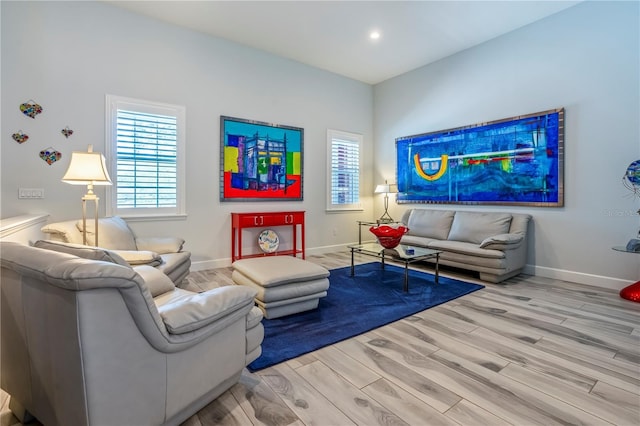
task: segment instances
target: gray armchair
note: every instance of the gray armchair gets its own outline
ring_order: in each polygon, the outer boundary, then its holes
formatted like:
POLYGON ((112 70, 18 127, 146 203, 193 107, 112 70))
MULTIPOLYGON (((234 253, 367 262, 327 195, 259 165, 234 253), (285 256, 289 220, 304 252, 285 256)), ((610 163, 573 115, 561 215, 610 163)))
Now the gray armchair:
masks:
POLYGON ((29 413, 46 425, 150 425, 179 424, 237 382, 245 366, 259 356, 264 335, 261 311, 254 306, 255 291, 243 286, 226 286, 198 294, 177 288, 166 275, 152 266, 133 268, 113 263, 109 252, 98 248, 84 248, 94 252, 86 258, 11 242, 1 242, 0 312, 1 330, 0 385, 11 397, 10 408, 22 422, 29 413))
MULTIPOLYGON (((178 284, 188 275, 191 264, 191 253, 183 250, 184 239, 174 237, 137 237, 124 220, 118 216, 99 218, 98 227, 99 239, 98 243, 100 247, 114 251, 132 266, 143 265, 150 265, 156 267, 170 277, 174 283, 178 284)), ((71 220, 67 221, 47 224, 40 229, 52 241, 83 245, 83 225, 82 220, 71 220)), ((94 224, 90 220, 87 224, 87 241, 92 243, 94 239, 94 224)), ((47 248, 54 249, 58 247, 60 251, 66 251, 58 246, 53 245, 47 248)))

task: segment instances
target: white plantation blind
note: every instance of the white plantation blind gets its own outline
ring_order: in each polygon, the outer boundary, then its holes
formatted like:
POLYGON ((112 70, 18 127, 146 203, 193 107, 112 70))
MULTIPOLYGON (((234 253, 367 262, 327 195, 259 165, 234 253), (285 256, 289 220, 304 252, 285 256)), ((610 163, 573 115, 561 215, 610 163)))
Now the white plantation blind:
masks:
POLYGON ((360 156, 362 137, 361 135, 329 130, 328 133, 328 147, 329 157, 328 162, 330 166, 329 177, 328 210, 348 210, 361 209, 360 196, 360 156))
POLYGON ((108 206, 112 209, 107 213, 128 216, 152 216, 184 214, 184 174, 183 170, 184 146, 184 119, 185 113, 183 107, 108 96, 109 112, 108 127, 111 131, 107 139, 111 148, 109 155, 111 171, 116 180, 114 187, 111 191, 108 206))
POLYGON ((177 117, 141 113, 133 111, 117 110, 117 202, 118 208, 146 208, 175 207, 177 203, 177 117))

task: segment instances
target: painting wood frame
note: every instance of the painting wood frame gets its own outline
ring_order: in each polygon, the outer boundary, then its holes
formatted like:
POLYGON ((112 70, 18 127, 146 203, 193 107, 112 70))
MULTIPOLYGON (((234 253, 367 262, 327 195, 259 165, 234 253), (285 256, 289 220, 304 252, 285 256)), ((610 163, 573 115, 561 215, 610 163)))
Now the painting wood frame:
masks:
POLYGON ((543 207, 559 207, 564 205, 564 109, 560 108, 541 112, 445 130, 397 138, 396 143, 397 163, 398 203, 521 205, 543 207))
POLYGON ((220 201, 303 201, 303 155, 304 129, 292 126, 280 125, 225 116, 220 116, 221 145, 220 160, 220 201))

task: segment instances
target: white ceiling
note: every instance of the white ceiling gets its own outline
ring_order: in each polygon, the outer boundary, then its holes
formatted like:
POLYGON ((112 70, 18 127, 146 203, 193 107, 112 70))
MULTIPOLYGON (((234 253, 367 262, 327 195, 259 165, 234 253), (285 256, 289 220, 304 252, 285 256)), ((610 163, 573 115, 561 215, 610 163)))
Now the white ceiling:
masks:
POLYGON ((446 57, 551 15, 574 5, 581 1, 522 1, 518 0, 502 1, 401 1, 212 1, 135 1, 107 0, 107 2, 140 14, 252 47, 370 84, 375 84, 446 57), (369 40, 369 32, 375 29, 382 35, 377 41, 369 40))

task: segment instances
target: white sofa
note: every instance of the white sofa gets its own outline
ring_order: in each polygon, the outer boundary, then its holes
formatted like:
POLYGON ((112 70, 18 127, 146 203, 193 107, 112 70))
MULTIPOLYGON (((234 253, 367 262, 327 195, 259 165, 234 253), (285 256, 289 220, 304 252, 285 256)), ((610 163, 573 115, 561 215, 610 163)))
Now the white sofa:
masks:
POLYGON ((419 209, 408 209, 403 215, 401 221, 410 229, 401 240, 402 244, 425 247, 442 251, 439 260, 441 264, 478 272, 481 280, 497 283, 519 274, 525 266, 527 258, 527 233, 531 215, 514 213, 419 209))
POLYGON ((112 254, 103 249, 81 246, 73 255, 11 242, 0 242, 1 265, 0 288, 0 385, 11 397, 9 407, 22 423, 32 415, 46 425, 178 425, 238 382, 244 367, 260 356, 263 337, 262 313, 254 304, 255 290, 242 286, 223 286, 199 294, 177 288, 165 274, 150 266, 131 267, 113 263, 112 254))
MULTIPOLYGON (((118 255, 118 260, 124 259, 130 265, 135 268, 141 265, 147 265, 155 267, 167 275, 175 284, 179 284, 188 274, 191 266, 191 253, 183 250, 184 239, 176 237, 137 237, 129 227, 125 220, 118 216, 99 218, 98 226, 99 238, 98 243, 100 247, 111 251, 114 258, 118 255)), ((83 225, 82 220, 70 220, 62 222, 52 223, 42 226, 41 231, 46 234, 48 240, 65 244, 58 244, 38 242, 40 247, 65 252, 71 252, 83 244, 83 225), (64 246, 69 244, 70 250, 64 246)), ((87 222, 88 234, 87 242, 94 242, 93 222, 87 222)))

